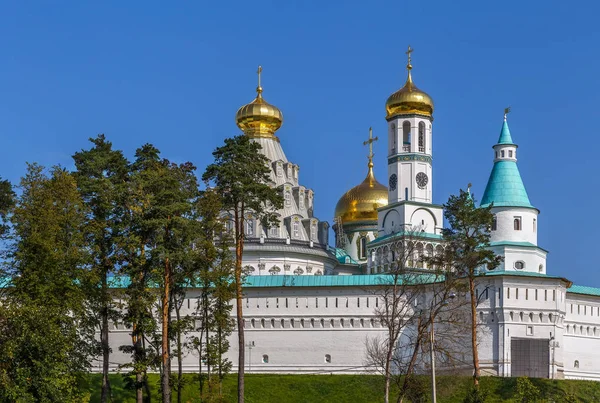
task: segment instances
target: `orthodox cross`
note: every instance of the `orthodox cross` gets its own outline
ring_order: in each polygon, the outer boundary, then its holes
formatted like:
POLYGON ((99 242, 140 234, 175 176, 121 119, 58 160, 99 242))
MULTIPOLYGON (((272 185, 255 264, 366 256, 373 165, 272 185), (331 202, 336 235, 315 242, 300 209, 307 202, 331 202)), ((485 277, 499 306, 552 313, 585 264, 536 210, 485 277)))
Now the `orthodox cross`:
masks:
POLYGON ((373 152, 373 143, 376 141, 378 141, 378 137, 373 138, 372 132, 372 128, 370 126, 369 131, 369 138, 368 140, 363 142, 363 145, 369 145, 369 153, 368 158, 371 163, 374 155, 373 152))
POLYGON ((411 65, 411 53, 412 53, 414 49, 411 48, 409 44, 407 52, 404 53, 407 54, 408 58, 408 65, 411 65))

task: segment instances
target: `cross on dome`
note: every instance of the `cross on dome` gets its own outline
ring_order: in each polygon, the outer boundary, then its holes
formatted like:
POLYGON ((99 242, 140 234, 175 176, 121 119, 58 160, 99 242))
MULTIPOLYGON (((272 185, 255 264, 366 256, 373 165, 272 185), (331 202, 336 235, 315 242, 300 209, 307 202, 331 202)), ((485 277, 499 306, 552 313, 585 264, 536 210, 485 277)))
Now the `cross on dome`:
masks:
POLYGON ((373 147, 373 142, 378 141, 378 137, 373 138, 372 127, 370 127, 369 130, 369 138, 368 140, 363 142, 363 145, 369 145, 369 155, 368 153, 369 164, 372 164, 373 156, 374 158, 373 147))

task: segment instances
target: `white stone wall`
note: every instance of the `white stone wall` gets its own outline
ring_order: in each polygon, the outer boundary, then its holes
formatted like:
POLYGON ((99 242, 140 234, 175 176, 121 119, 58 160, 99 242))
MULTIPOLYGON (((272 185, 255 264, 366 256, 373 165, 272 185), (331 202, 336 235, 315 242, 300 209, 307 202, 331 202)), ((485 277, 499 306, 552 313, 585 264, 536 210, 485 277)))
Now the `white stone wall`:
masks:
POLYGON ((537 246, 537 224, 538 210, 531 208, 505 207, 493 207, 492 212, 496 218, 496 230, 491 231, 491 242, 509 241, 520 242, 528 242, 537 246), (515 218, 521 218, 521 230, 514 230, 514 222, 515 218))
POLYGON ((568 293, 566 301, 566 314, 564 334, 564 369, 566 378, 575 379, 587 379, 600 380, 600 297, 568 293))

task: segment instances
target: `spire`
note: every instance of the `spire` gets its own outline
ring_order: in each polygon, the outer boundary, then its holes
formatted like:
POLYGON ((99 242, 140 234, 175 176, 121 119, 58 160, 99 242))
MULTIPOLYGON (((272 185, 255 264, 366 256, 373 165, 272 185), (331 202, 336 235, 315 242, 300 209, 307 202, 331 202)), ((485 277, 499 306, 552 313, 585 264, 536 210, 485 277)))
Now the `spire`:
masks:
POLYGON ((373 159, 374 155, 373 150, 373 142, 378 141, 378 137, 373 138, 372 127, 370 127, 369 130, 369 138, 368 140, 363 142, 363 145, 369 145, 369 152, 368 156, 369 162, 368 164, 370 172, 372 173, 373 163, 373 159))
POLYGON ((257 93, 257 98, 262 99, 262 94, 263 90, 261 86, 261 80, 262 66, 259 65, 258 68, 257 72, 258 78, 258 85, 256 89, 257 93))
POLYGON ((511 136, 509 128, 507 122, 507 114, 510 113, 511 109, 510 107, 506 107, 504 111, 504 119, 503 124, 498 142, 498 144, 514 144, 511 136))
POLYGON ((408 88, 414 86, 412 79, 411 71, 412 69, 411 58, 411 54, 414 50, 409 44, 407 52, 404 53, 407 55, 407 67, 406 65, 407 71, 407 79, 404 87, 408 88))
POLYGON ((506 108, 500 138, 498 142, 494 147, 496 153, 502 153, 500 158, 496 158, 481 201, 481 206, 486 207, 492 203, 496 207, 520 207, 535 208, 530 202, 529 198, 521 177, 516 160, 513 156, 516 151, 517 146, 513 143, 506 119, 506 114, 510 112, 510 108, 506 108))

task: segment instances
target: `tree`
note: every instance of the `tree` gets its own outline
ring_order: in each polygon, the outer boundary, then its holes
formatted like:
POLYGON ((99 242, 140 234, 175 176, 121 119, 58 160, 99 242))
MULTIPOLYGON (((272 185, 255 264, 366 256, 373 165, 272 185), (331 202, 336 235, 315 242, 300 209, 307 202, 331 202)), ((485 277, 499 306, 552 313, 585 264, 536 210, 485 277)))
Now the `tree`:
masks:
MULTIPOLYGON (((414 374, 419 363, 427 360, 420 360, 424 347, 431 347, 446 356, 450 353, 439 344, 435 349, 430 340, 431 332, 435 322, 438 326, 457 321, 454 314, 459 306, 455 304, 448 308, 448 301, 453 299, 457 286, 453 276, 449 276, 445 269, 434 256, 426 257, 421 254, 422 249, 419 229, 401 235, 390 247, 388 255, 383 257, 388 263, 388 272, 380 277, 380 284, 372 290, 378 299, 374 311, 375 318, 387 331, 383 338, 367 339, 366 345, 367 357, 367 365, 380 369, 385 379, 384 401, 388 403, 392 381, 399 387, 398 402, 402 402, 415 384, 414 374), (422 268, 427 262, 427 269, 422 268)), ((451 337, 451 329, 446 325, 443 332, 444 337, 451 337)))
POLYGON ((11 275, 11 286, 3 300, 0 339, 0 364, 1 374, 0 401, 80 401, 83 397, 78 384, 82 377, 89 369, 94 342, 94 329, 82 284, 87 281, 88 253, 82 231, 86 215, 84 203, 78 193, 74 177, 60 167, 54 167, 47 175, 40 165, 30 164, 26 175, 21 181, 21 191, 11 218, 13 233, 12 241, 8 251, 8 270, 11 275))
POLYGON ((114 296, 109 288, 109 276, 117 274, 119 266, 123 263, 125 246, 128 239, 125 235, 127 223, 129 164, 121 151, 113 150, 111 142, 107 142, 103 134, 89 140, 94 145, 91 149, 75 153, 73 157, 76 169, 74 174, 81 196, 87 207, 87 213, 85 229, 85 238, 91 253, 91 268, 92 280, 89 288, 90 300, 99 316, 98 323, 100 330, 100 344, 102 355, 102 380, 101 403, 110 401, 111 389, 108 375, 110 350, 109 335, 109 320, 118 321, 118 312, 113 303, 114 296))
POLYGON ((213 152, 214 162, 207 167, 202 179, 215 185, 217 192, 222 196, 222 207, 233 215, 235 250, 235 269, 234 273, 236 292, 236 315, 238 338, 238 402, 242 403, 244 399, 244 384, 245 350, 243 315, 242 270, 242 263, 245 233, 244 219, 250 213, 262 223, 263 228, 269 228, 276 220, 275 211, 283 207, 283 198, 278 189, 270 187, 270 160, 260 152, 261 146, 246 136, 241 135, 226 140, 224 145, 213 152))
POLYGON ((459 277, 465 278, 468 283, 470 307, 470 326, 473 369, 473 384, 477 388, 479 384, 480 372, 477 339, 477 297, 475 293, 475 282, 480 268, 494 269, 501 263, 502 258, 489 249, 493 216, 491 212, 492 205, 485 207, 476 207, 475 201, 469 190, 465 191, 461 189, 458 196, 452 195, 444 206, 444 215, 450 227, 443 229, 443 237, 447 245, 447 263, 452 271, 459 277))
POLYGON ((148 144, 137 150, 134 166, 136 191, 140 196, 143 206, 139 211, 136 220, 139 226, 140 237, 145 243, 139 252, 145 255, 144 260, 150 267, 150 279, 159 285, 160 299, 161 344, 160 348, 161 358, 161 389, 163 403, 171 403, 171 387, 170 383, 171 367, 170 341, 171 333, 171 317, 173 293, 176 283, 184 282, 194 277, 193 266, 190 262, 196 224, 194 208, 198 194, 198 183, 194 173, 195 167, 190 163, 176 164, 159 157, 159 150, 148 144))

